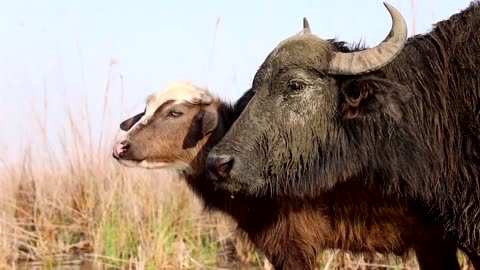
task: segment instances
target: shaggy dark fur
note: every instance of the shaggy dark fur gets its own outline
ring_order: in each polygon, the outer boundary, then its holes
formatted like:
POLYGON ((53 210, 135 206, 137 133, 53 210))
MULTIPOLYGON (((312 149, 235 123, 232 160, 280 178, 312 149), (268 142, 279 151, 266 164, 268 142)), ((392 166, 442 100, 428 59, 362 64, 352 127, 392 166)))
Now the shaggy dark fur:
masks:
MULTIPOLYGON (((342 184, 316 198, 308 200, 298 199, 273 199, 267 196, 251 196, 244 194, 232 194, 227 191, 215 188, 213 182, 205 177, 204 164, 209 149, 219 141, 250 100, 254 92, 250 90, 232 107, 226 104, 219 106, 220 123, 201 152, 198 153, 193 175, 184 175, 189 186, 203 201, 206 209, 223 212, 234 219, 238 225, 238 231, 263 251, 276 269, 314 269, 317 256, 322 250, 336 248, 353 252, 378 252, 388 254, 405 255, 410 248, 414 250, 421 269, 459 269, 456 253, 457 247, 450 241, 443 238, 443 228, 434 225, 422 215, 422 210, 405 200, 390 196, 383 196, 379 190, 367 189, 362 185, 352 182, 342 184)), ((480 270, 480 257, 467 252, 475 268, 480 270)))
MULTIPOLYGON (((479 3, 475 2, 463 11, 436 25, 430 33, 410 38, 400 55, 383 69, 360 76, 330 76, 326 68, 332 51, 348 50, 342 42, 331 41, 317 46, 313 37, 299 38, 276 48, 267 58, 254 79, 253 88, 256 93, 247 109, 211 153, 211 157, 233 157, 230 179, 219 181, 218 186, 229 191, 266 196, 310 199, 322 196, 338 185, 362 185, 385 194, 396 195, 420 202, 423 214, 433 216, 437 223, 444 226, 450 238, 471 251, 480 252, 480 11, 479 3), (306 82, 305 89, 298 91, 285 85, 293 78, 298 78, 306 82)), ((362 219, 368 210, 354 209, 343 214, 362 219)), ((353 196, 349 193, 341 193, 338 197, 353 196)), ((379 203, 379 197, 371 203, 379 203)))
MULTIPOLYGON (((421 269, 459 269, 456 253, 457 248, 454 243, 443 237, 443 228, 433 224, 421 214, 421 209, 405 200, 390 196, 378 196, 381 192, 374 189, 368 189, 354 182, 342 184, 319 197, 311 200, 284 199, 278 200, 263 196, 254 197, 246 194, 237 194, 233 196, 224 190, 215 189, 213 182, 206 176, 205 163, 208 150, 220 140, 244 108, 253 95, 253 91, 248 91, 233 107, 218 100, 207 105, 179 104, 168 102, 159 107, 149 122, 134 130, 130 130, 127 142, 129 150, 113 156, 120 161, 127 157, 131 162, 137 159, 137 154, 141 153, 141 161, 176 164, 187 163, 190 169, 176 169, 183 176, 190 187, 204 201, 206 209, 219 211, 231 217, 237 222, 239 232, 250 240, 264 253, 277 269, 314 269, 315 263, 318 253, 327 248, 335 248, 355 252, 379 252, 389 254, 404 255, 410 248, 415 251, 421 269), (180 118, 164 117, 173 109, 183 114, 180 118), (217 124, 210 130, 212 121, 217 124), (205 130, 213 131, 205 134, 205 130)), ((122 130, 128 131, 141 118, 135 116, 121 123, 122 130)), ((475 267, 480 270, 480 258, 468 253, 475 267)))

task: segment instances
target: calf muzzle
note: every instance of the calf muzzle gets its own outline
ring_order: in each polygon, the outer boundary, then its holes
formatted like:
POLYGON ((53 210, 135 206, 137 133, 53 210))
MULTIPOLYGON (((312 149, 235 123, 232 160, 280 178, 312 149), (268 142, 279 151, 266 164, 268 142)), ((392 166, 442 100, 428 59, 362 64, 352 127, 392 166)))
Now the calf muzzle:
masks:
POLYGON ((117 160, 123 157, 127 152, 130 146, 130 143, 126 140, 122 140, 124 141, 117 142, 114 144, 113 149, 112 156, 117 160))

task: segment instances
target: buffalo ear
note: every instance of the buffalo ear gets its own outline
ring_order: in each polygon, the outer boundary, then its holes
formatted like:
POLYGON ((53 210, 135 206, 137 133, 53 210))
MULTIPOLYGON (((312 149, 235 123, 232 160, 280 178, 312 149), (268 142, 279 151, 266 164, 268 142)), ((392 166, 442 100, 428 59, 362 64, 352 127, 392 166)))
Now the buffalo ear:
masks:
POLYGON ((342 84, 340 92, 340 102, 341 106, 340 110, 343 117, 349 119, 357 119, 365 117, 369 115, 386 115, 398 121, 402 116, 402 108, 411 96, 404 86, 379 78, 373 77, 362 77, 348 80, 342 84))
POLYGON ((203 138, 208 134, 214 131, 217 126, 218 122, 218 113, 208 111, 201 109, 194 118, 187 134, 183 142, 183 148, 186 149, 193 147, 203 138))
POLYGON ((130 130, 133 126, 134 125, 143 117, 145 113, 144 112, 139 114, 138 114, 124 121, 120 124, 120 129, 124 131, 126 131, 130 130))

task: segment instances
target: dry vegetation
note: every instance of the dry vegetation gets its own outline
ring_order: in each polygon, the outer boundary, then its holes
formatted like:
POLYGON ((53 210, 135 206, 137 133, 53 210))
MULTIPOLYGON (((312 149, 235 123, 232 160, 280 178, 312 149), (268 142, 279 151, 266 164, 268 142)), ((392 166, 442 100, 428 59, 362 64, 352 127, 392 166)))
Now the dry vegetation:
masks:
MULTIPOLYGON (((28 260, 41 269, 57 268, 58 264, 77 265, 81 262, 88 263, 87 269, 117 268, 124 269, 228 269, 236 268, 249 269, 269 269, 265 260, 245 243, 235 238, 232 224, 221 216, 202 213, 200 205, 183 183, 159 172, 125 169, 110 161, 103 155, 100 159, 88 158, 79 162, 64 161, 60 165, 46 160, 42 167, 32 168, 27 154, 23 164, 8 168, 2 192, 0 232, 0 265, 6 269, 21 265, 28 260)), ((336 252, 325 252, 321 259, 319 269, 361 269, 368 264, 360 257, 354 260, 350 256, 336 252)), ((391 269, 414 269, 415 262, 409 259, 403 264, 396 264, 394 258, 388 260, 377 258, 370 264, 379 265, 393 264, 391 269)))
MULTIPOLYGON (((29 130, 44 142, 36 149, 23 149, 21 161, 4 162, 1 173, 0 216, 0 269, 24 268, 35 269, 254 269, 270 269, 268 262, 250 246, 236 237, 233 231, 234 226, 228 219, 219 215, 202 212, 201 205, 182 181, 173 178, 164 172, 125 168, 117 164, 110 156, 110 144, 115 136, 113 132, 107 134, 102 131, 92 135, 88 118, 84 121, 74 118, 83 112, 74 113, 67 107, 65 115, 69 124, 62 136, 55 138, 62 147, 56 152, 47 135, 45 122, 36 120, 38 130, 29 130), (100 138, 98 143, 91 142, 94 137, 100 138)), ((319 269, 416 269, 416 261, 410 257, 402 261, 398 258, 377 256, 366 257, 354 256, 336 251, 326 251, 319 259, 319 269)), ((107 113, 109 88, 107 83, 105 94, 104 113, 107 113)), ((108 121, 104 114, 104 121, 108 121)))

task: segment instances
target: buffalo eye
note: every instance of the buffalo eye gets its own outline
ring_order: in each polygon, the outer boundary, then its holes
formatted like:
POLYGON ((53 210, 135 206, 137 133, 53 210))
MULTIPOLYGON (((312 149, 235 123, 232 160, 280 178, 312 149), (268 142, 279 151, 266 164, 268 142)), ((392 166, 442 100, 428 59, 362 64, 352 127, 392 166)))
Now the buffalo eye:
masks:
POLYGON ((171 110, 168 114, 168 116, 172 117, 176 117, 175 118, 180 116, 184 113, 177 111, 171 110))
POLYGON ((288 83, 288 88, 293 91, 303 90, 306 86, 306 83, 300 80, 290 80, 288 83))

